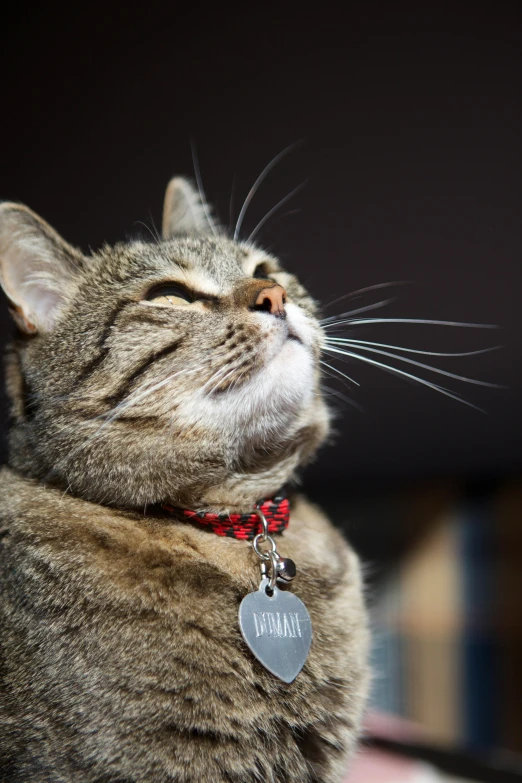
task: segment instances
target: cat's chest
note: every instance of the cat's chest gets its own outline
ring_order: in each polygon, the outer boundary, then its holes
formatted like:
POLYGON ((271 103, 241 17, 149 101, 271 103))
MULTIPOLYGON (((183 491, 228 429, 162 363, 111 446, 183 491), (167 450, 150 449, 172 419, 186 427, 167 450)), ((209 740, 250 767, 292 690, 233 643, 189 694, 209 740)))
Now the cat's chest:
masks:
MULTIPOLYGON (((132 570, 118 577, 128 583, 124 594, 120 593, 111 606, 105 606, 99 647, 113 676, 134 695, 146 692, 150 720, 159 726, 162 720, 184 726, 198 722, 236 730, 239 724, 260 720, 276 708, 290 722, 299 722, 304 714, 320 714, 329 702, 325 695, 331 681, 342 683, 352 665, 350 646, 350 626, 354 623, 349 585, 334 579, 330 585, 319 579, 317 571, 303 569, 288 592, 304 600, 311 619, 312 639, 306 663, 294 682, 287 684, 276 677, 256 659, 241 635, 238 612, 242 599, 258 587, 258 568, 246 548, 238 548, 234 556, 236 568, 243 569, 243 578, 213 563, 188 557, 185 551, 171 550, 172 560, 167 563, 159 559, 141 572, 139 582, 132 583, 132 570)), ((259 634, 284 647, 301 631, 292 612, 265 612, 258 614, 259 634)))
MULTIPOLYGON (((366 645, 365 622, 356 557, 328 524, 303 521, 279 540, 278 549, 297 563, 298 575, 287 590, 305 603, 313 626, 310 650, 304 667, 292 683, 283 682, 259 663, 241 636, 238 613, 242 599, 259 586, 259 563, 247 542, 222 541, 216 536, 188 529, 144 524, 108 513, 94 518, 84 514, 81 505, 71 504, 52 516, 29 510, 8 521, 0 574, 5 651, 14 668, 13 681, 21 683, 18 698, 23 701, 30 681, 31 701, 46 700, 49 692, 63 705, 73 733, 79 729, 74 715, 81 714, 82 735, 87 743, 101 725, 118 726, 119 739, 133 737, 132 747, 148 748, 155 759, 186 752, 186 738, 205 737, 211 741, 239 743, 242 756, 262 743, 290 743, 310 726, 324 725, 327 737, 332 720, 348 721, 355 677, 363 677, 366 645), (39 678, 27 678, 27 673, 39 671, 39 678)), ((271 616, 258 617, 260 634, 279 635, 281 644, 299 632, 294 617, 271 616)))
POLYGON ((246 542, 234 542, 234 546, 222 548, 208 536, 191 541, 189 535, 188 544, 172 541, 167 549, 146 556, 146 563, 138 570, 132 559, 117 577, 127 583, 123 591, 119 590, 115 605, 122 601, 130 612, 126 621, 143 664, 143 670, 136 677, 156 678, 157 688, 178 687, 180 677, 190 672, 190 690, 197 686, 197 700, 211 703, 215 693, 228 693, 233 702, 236 690, 264 688, 267 694, 291 693, 299 701, 312 698, 318 682, 330 676, 339 666, 338 651, 349 646, 350 623, 353 616, 348 562, 343 547, 323 561, 307 558, 306 547, 298 538, 280 543, 281 550, 303 564, 295 580, 280 591, 287 601, 278 611, 268 602, 256 612, 256 641, 285 652, 285 646, 292 646, 296 637, 309 631, 300 627, 292 600, 294 596, 305 603, 311 622, 311 644, 304 668, 293 684, 286 685, 258 662, 241 634, 239 612, 242 601, 248 596, 258 595, 260 576, 259 563, 246 542), (207 545, 212 552, 204 557, 207 545), (133 607, 128 606, 132 594, 133 607))

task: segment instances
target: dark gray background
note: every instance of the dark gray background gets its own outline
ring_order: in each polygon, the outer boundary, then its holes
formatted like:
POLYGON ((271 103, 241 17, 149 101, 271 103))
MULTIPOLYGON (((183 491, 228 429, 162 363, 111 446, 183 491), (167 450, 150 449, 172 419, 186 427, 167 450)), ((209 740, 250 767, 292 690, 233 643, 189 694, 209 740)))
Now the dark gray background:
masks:
MULTIPOLYGON (((172 173, 192 175, 190 138, 196 141, 207 196, 227 224, 232 185, 235 217, 253 180, 267 162, 291 141, 307 141, 275 169, 257 194, 245 221, 245 236, 278 200, 305 179, 306 187, 267 226, 260 237, 324 304, 349 291, 390 280, 415 282, 395 291, 400 299, 374 315, 447 319, 499 324, 501 332, 386 325, 358 327, 356 338, 434 350, 471 350, 502 343, 503 350, 477 357, 437 361, 440 368, 509 386, 499 391, 450 381, 447 385, 487 411, 486 416, 426 389, 364 365, 332 362, 362 383, 352 396, 365 409, 363 414, 338 401, 337 443, 323 452, 308 474, 309 485, 431 476, 494 477, 518 472, 521 466, 520 366, 521 214, 521 68, 520 3, 363 3, 318 7, 315 13, 280 6, 236 9, 147 4, 136 9, 92 4, 86 9, 18 5, 3 19, 0 198, 28 203, 68 239, 86 250, 145 230, 137 221, 160 223, 163 189, 172 173)), ((4 307, 1 317, 2 336, 7 339, 10 329, 4 307)), ((444 384, 445 379, 420 370, 422 377, 444 384)), ((352 306, 367 304, 380 298, 378 292, 352 306)), ((328 315, 346 309, 341 302, 326 311, 328 315)), ((347 395, 353 392, 329 380, 329 385, 347 395)))

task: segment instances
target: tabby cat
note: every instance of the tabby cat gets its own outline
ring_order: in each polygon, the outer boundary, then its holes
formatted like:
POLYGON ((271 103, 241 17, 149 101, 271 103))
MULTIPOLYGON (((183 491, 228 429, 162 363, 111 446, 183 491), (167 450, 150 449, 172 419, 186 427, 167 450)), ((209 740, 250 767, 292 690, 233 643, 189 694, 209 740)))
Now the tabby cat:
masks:
POLYGON ((314 301, 294 276, 282 270, 277 260, 253 244, 232 241, 209 220, 204 204, 188 181, 174 178, 167 189, 161 242, 130 241, 84 256, 26 207, 11 203, 0 204, 0 273, 18 333, 7 354, 7 386, 11 404, 9 463, 0 473, 0 780, 21 783, 337 783, 342 780, 358 734, 367 686, 367 631, 357 556, 319 510, 297 495, 291 499, 290 525, 276 540, 279 553, 296 561, 298 576, 287 589, 305 602, 313 623, 313 642, 304 668, 292 683, 282 682, 259 663, 241 638, 237 611, 243 597, 260 586, 259 561, 248 541, 215 535, 181 510, 227 514, 251 512, 260 500, 275 497, 327 436, 329 415, 321 393, 319 363, 323 337, 314 301))

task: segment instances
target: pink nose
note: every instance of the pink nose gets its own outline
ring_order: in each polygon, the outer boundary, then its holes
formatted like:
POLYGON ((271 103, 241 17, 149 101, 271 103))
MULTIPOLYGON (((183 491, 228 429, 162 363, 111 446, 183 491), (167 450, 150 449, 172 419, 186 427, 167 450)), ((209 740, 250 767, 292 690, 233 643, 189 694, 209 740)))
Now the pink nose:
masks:
POLYGON ((260 291, 255 301, 255 309, 266 311, 280 318, 286 318, 284 307, 286 300, 286 290, 280 285, 276 285, 270 287, 264 288, 260 291))

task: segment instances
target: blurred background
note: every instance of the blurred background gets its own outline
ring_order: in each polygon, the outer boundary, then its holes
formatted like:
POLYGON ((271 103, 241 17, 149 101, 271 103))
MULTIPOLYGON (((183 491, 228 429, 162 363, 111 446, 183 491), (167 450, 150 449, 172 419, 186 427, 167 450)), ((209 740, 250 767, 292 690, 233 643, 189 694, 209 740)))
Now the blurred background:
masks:
MULTIPOLYGON (((368 1, 315 7, 277 5, 233 7, 149 3, 141 6, 12 4, 3 11, 0 198, 25 202, 83 251, 133 236, 153 234, 161 222, 163 191, 172 174, 194 176, 193 145, 207 196, 222 224, 234 226, 247 193, 262 170, 286 147, 295 145, 267 175, 246 213, 241 232, 245 239, 278 203, 303 183, 262 225, 255 239, 298 275, 322 304, 325 318, 358 310, 328 325, 332 337, 354 340, 347 349, 358 356, 326 355, 325 384, 336 417, 333 441, 303 474, 304 489, 341 526, 364 559, 374 632, 374 684, 365 761, 386 757, 380 768, 352 772, 353 783, 427 781, 441 774, 480 781, 521 779, 522 761, 522 419, 520 411, 522 330, 520 326, 521 256, 521 6, 520 2, 390 3, 368 1), (441 320, 496 325, 499 329, 478 329, 377 319, 441 320), (480 386, 409 363, 405 359, 505 388, 480 386), (442 357, 400 350, 467 353, 501 345, 501 349, 470 356, 442 357), (430 766, 395 767, 406 756, 423 758, 430 766), (422 382, 439 385, 475 408, 422 382), (388 364, 400 374, 368 362, 388 364)), ((4 306, 0 318, 4 343, 12 329, 4 306)), ((6 459, 5 425, 0 454, 6 459)))

